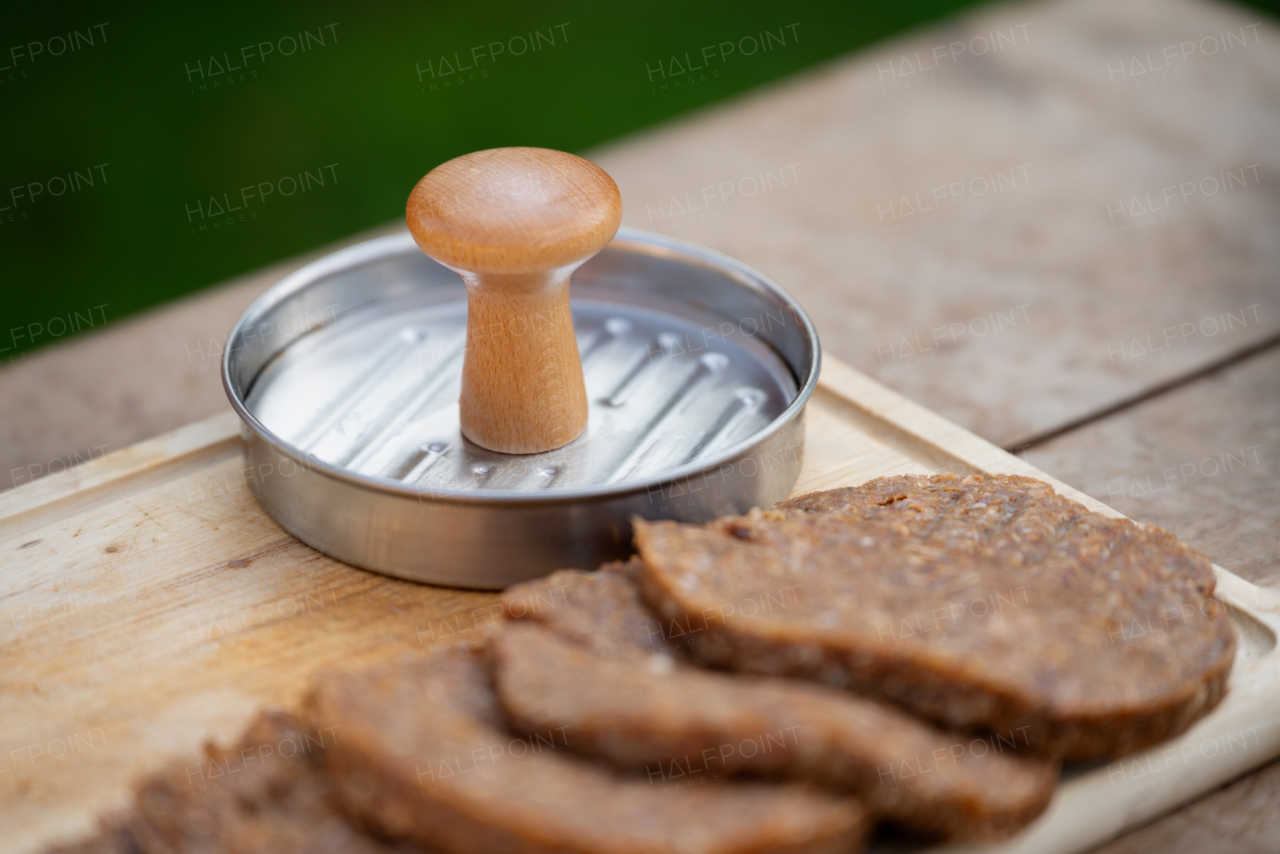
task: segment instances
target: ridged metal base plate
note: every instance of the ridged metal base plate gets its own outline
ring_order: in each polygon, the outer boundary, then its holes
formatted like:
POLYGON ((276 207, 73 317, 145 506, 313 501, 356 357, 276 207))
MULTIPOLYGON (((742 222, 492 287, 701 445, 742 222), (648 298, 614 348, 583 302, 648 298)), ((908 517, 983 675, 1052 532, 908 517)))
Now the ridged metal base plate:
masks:
POLYGON ((461 437, 457 403, 465 336, 466 302, 420 305, 408 299, 377 304, 301 340, 268 366, 248 395, 247 406, 265 426, 307 455, 357 473, 430 489, 543 491, 626 482, 714 456, 754 434, 784 411, 798 390, 786 366, 771 352, 748 353, 732 341, 705 334, 704 328, 671 314, 591 300, 573 300, 574 320, 590 405, 589 425, 583 435, 565 447, 539 455, 506 455, 486 450, 461 437))

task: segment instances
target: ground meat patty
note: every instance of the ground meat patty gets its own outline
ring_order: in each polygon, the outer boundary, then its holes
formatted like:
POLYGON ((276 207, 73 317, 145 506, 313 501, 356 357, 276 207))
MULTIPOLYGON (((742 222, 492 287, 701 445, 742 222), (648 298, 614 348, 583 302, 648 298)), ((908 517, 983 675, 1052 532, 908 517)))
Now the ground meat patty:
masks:
POLYGON ((637 522, 635 539, 643 561, 641 585, 645 599, 666 619, 684 620, 709 638, 693 650, 705 662, 752 672, 804 676, 886 697, 950 727, 1028 732, 1034 746, 1073 760, 1123 755, 1184 731, 1224 697, 1235 648, 1235 633, 1226 610, 1211 596, 1215 582, 1208 559, 1158 528, 1102 516, 1058 495, 1042 482, 1011 476, 957 478, 944 476, 884 478, 859 487, 795 498, 768 512, 718 520, 706 526, 637 522))
POLYGON ((410 845, 388 846, 366 835, 344 818, 332 805, 329 786, 315 758, 335 743, 335 732, 304 729, 295 717, 281 712, 262 712, 252 723, 236 745, 226 749, 207 744, 204 757, 176 763, 142 780, 136 787, 133 809, 105 820, 102 832, 77 844, 49 849, 49 854, 349 854, 420 854, 424 850, 410 845))
POLYGON ((643 778, 625 778, 564 751, 563 729, 517 739, 505 727, 482 660, 474 650, 437 648, 425 655, 373 671, 321 680, 307 701, 313 727, 333 727, 339 735, 336 748, 325 753, 326 764, 348 811, 389 837, 413 839, 452 854, 539 852, 715 852, 847 852, 858 847, 868 823, 864 809, 855 801, 798 787, 760 784, 705 784, 666 794, 643 778))
POLYGON ((752 773, 812 780, 857 793, 873 811, 916 829, 958 838, 1000 838, 1022 827, 1046 808, 1056 784, 1057 766, 1047 761, 1016 757, 1012 751, 1021 741, 1017 732, 993 741, 949 735, 887 705, 804 681, 717 673, 678 663, 663 653, 644 659, 608 659, 543 626, 525 621, 508 624, 492 640, 496 690, 507 719, 515 729, 529 734, 562 731, 570 749, 609 759, 620 768, 640 770, 656 785, 677 786, 692 778, 752 773))
POLYGON ((680 656, 704 640, 704 630, 695 630, 683 620, 660 620, 642 600, 638 586, 639 559, 606 564, 596 571, 560 570, 546 577, 509 587, 502 596, 505 617, 536 622, 581 645, 612 658, 647 658, 656 652, 680 656))

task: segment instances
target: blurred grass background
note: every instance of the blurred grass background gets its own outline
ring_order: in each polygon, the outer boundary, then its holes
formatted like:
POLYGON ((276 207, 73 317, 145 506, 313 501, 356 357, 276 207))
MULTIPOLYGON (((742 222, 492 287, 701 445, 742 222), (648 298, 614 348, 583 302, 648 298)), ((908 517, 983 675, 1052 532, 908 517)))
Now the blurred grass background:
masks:
POLYGON ((5 4, 0 22, 0 366, 24 351, 66 338, 74 328, 102 324, 403 215, 406 193, 428 168, 470 150, 509 145, 531 145, 578 151, 755 87, 973 4, 973 0, 920 0, 897 4, 850 0, 617 4, 586 2, 527 3, 499 0, 489 3, 309 3, 133 4, 5 4), (769 50, 712 59, 692 85, 663 78, 673 57, 702 64, 702 48, 767 32, 775 34, 769 50), (96 181, 55 197, 59 177, 77 172, 96 181), (284 176, 325 177, 286 199, 284 176), (241 188, 265 183, 279 190, 266 197, 241 197, 241 188), (212 218, 210 198, 225 200, 242 209, 212 218), (440 66, 455 55, 473 68, 449 76, 440 66), (540 50, 513 55, 534 31, 541 33, 540 50), (54 56, 69 33, 79 33, 78 48, 54 56), (504 51, 489 59, 489 43, 502 42, 504 51), (290 55, 291 37, 308 44, 290 55))

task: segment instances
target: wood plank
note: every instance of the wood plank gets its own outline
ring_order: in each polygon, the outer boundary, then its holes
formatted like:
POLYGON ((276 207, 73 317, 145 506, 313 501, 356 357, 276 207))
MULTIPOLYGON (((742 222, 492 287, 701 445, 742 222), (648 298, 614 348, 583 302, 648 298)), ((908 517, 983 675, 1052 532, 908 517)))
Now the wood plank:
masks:
MULTIPOLYGON (((217 287, 37 351, 26 353, 12 363, 0 362, 0 398, 5 404, 5 417, 0 420, 0 493, 92 460, 228 409, 220 378, 221 353, 232 324, 253 299, 290 272, 331 251, 403 228, 401 223, 363 233, 240 277, 217 287)), ((109 305, 105 310, 107 318, 114 321, 109 305)))
MULTIPOLYGON (((49 837, 76 835, 100 810, 123 803, 128 779, 171 758, 191 755, 202 738, 229 739, 259 705, 292 706, 318 668, 358 667, 393 654, 481 630, 494 619, 494 595, 416 585, 353 569, 304 547, 263 515, 245 485, 233 418, 215 417, 0 498, 0 642, 7 653, 1 662, 0 797, 7 831, 0 850, 24 850, 49 837)), ((805 469, 797 489, 823 488, 909 470, 1038 471, 831 358, 808 410, 805 469)), ((1023 850, 1065 850, 1181 801, 1280 751, 1280 729, 1261 729, 1251 750, 1197 758, 1196 774, 1139 794, 1115 791, 1101 768, 1066 783, 1049 816, 1022 840, 1023 850), (1091 831, 1078 820, 1083 809, 1098 818, 1091 831)), ((1228 702, 1183 739, 1224 739, 1268 716, 1280 664, 1274 633, 1280 629, 1280 599, 1224 573, 1221 590, 1262 622, 1245 619, 1235 687, 1228 702)))
POLYGON ((757 267, 793 292, 814 318, 827 351, 979 435, 1008 448, 1280 331, 1280 203, 1266 185, 1280 163, 1280 125, 1268 119, 1280 79, 1280 32, 1258 12, 1195 0, 1057 0, 1040 4, 996 4, 596 152, 623 191, 626 224, 661 231, 724 251, 757 267), (1248 46, 1191 55, 1163 75, 1129 76, 1168 45, 1224 40, 1227 32, 1248 37, 1248 46), (1207 193, 1233 169, 1232 191, 1177 199, 1166 212, 1128 217, 1168 187, 1204 180, 1207 193), (977 57, 967 50, 993 40, 1002 47, 977 57))
POLYGON ((1280 473, 1280 347, 1204 379, 1025 451, 1025 459, 1133 518, 1167 527, 1237 574, 1259 584, 1280 590, 1280 506, 1276 488, 1280 473))

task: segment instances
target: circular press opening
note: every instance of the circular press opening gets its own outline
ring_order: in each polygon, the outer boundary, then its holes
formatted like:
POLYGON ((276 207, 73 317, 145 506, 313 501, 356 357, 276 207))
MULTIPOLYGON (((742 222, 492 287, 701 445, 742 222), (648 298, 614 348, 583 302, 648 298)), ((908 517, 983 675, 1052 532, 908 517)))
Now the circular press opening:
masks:
POLYGON ((565 447, 535 455, 508 455, 489 451, 464 439, 459 428, 458 405, 466 319, 466 299, 442 301, 421 290, 365 305, 293 341, 257 373, 244 403, 263 426, 296 449, 323 462, 363 475, 429 490, 454 491, 491 490, 545 492, 624 483, 717 456, 752 437, 780 416, 798 395, 797 379, 776 352, 759 340, 660 309, 607 299, 575 284, 572 311, 589 401, 589 423, 583 435, 565 447))

